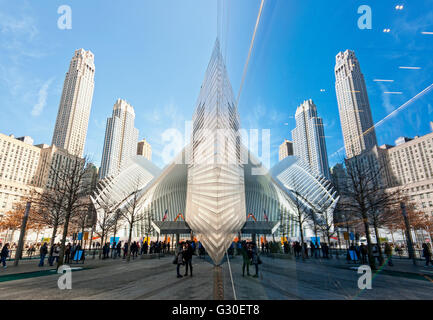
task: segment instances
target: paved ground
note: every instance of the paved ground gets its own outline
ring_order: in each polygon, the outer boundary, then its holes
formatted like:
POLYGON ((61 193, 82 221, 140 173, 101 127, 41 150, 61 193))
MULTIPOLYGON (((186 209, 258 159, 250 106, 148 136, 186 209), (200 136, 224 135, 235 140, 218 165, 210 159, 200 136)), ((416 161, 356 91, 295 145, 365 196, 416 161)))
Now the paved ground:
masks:
MULTIPOLYGON (((433 299, 433 268, 412 267, 409 260, 395 261, 396 266, 390 272, 387 266, 373 278, 373 289, 360 291, 357 286, 358 273, 342 260, 332 260, 310 259, 304 262, 291 259, 275 259, 263 257, 263 263, 260 267, 259 278, 241 277, 241 257, 230 259, 235 292, 234 294, 228 264, 223 263, 224 299, 233 299, 235 294, 238 299, 402 299, 433 299)), ((0 299, 164 299, 213 299, 213 266, 207 261, 193 257, 194 277, 176 278, 171 256, 158 259, 138 259, 129 263, 122 260, 108 260, 88 259, 84 265, 86 269, 72 273, 72 290, 59 290, 57 286, 57 274, 0 282, 0 299)), ((36 261, 22 262, 19 267, 11 267, 0 271, 0 277, 17 273, 39 271, 36 261)), ((254 273, 253 267, 250 273, 254 273)))

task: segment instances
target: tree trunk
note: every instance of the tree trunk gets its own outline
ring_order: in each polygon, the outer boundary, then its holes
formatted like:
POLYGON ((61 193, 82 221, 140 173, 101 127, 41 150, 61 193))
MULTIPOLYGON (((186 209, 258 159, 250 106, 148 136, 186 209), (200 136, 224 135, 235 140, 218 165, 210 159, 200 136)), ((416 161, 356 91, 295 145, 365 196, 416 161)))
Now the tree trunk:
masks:
POLYGON ((127 260, 125 261, 130 262, 131 250, 131 243, 132 235, 133 225, 131 222, 129 230, 128 243, 127 260))
POLYGON ((376 267, 374 258, 372 252, 372 247, 370 233, 369 226, 367 218, 367 216, 363 211, 362 216, 364 221, 364 225, 366 236, 367 241, 368 257, 370 267, 372 270, 376 270, 376 267))
POLYGON ((305 253, 304 238, 302 226, 302 223, 299 223, 300 232, 301 240, 301 247, 302 255, 302 259, 305 260, 305 253))
POLYGON ((48 252, 51 252, 51 249, 55 243, 55 239, 57 232, 58 227, 58 223, 57 223, 53 226, 53 230, 52 235, 50 241, 50 251, 48 252))
POLYGON ((383 263, 383 258, 382 254, 381 245, 380 237, 378 228, 376 223, 373 224, 376 238, 377 245, 378 247, 379 259, 381 266, 383 263))
POLYGON ((106 235, 104 230, 101 235, 101 244, 100 248, 101 250, 99 250, 99 259, 101 259, 102 254, 102 249, 105 244, 105 239, 106 235))
POLYGON ((62 236, 59 257, 57 265, 57 269, 62 265, 63 265, 64 260, 65 244, 68 230, 69 224, 69 222, 71 214, 70 213, 65 216, 65 222, 64 224, 62 236))
POLYGON ((89 245, 89 250, 91 250, 92 246, 93 238, 94 230, 94 226, 92 226, 89 245))

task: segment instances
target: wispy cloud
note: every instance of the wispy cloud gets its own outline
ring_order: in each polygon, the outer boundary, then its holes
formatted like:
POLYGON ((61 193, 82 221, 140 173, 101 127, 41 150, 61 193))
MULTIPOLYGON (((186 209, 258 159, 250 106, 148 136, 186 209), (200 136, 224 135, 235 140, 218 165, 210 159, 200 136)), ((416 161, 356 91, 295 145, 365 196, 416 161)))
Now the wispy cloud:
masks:
POLYGON ((381 91, 382 104, 385 109, 387 113, 391 113, 395 108, 391 103, 390 99, 390 95, 384 92, 387 92, 387 88, 386 87, 383 83, 379 82, 378 83, 378 84, 382 92, 381 91))
POLYGON ((19 17, 14 17, 10 15, 0 12, 0 30, 3 34, 7 34, 13 36, 26 36, 30 40, 32 40, 38 35, 39 31, 36 25, 36 22, 32 16, 28 15, 22 15, 19 17))
POLYGON ((52 78, 43 83, 38 93, 38 101, 34 106, 31 113, 34 116, 39 116, 42 112, 44 108, 46 105, 47 100, 48 90, 54 78, 52 78))

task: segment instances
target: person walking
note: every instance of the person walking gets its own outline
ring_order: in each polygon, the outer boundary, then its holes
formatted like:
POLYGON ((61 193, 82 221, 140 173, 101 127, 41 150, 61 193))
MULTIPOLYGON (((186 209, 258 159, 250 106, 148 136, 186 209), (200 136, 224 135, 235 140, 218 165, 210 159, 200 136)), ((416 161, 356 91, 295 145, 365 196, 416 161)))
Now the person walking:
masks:
POLYGON ((43 268, 44 264, 45 257, 48 252, 47 244, 45 241, 44 243, 40 249, 40 261, 38 266, 43 268))
POLYGON ((431 250, 428 244, 427 243, 423 243, 422 245, 423 251, 423 257, 424 257, 426 262, 426 266, 430 265, 429 264, 433 265, 431 260, 432 254, 431 250))
POLYGON ((0 255, 0 260, 4 269, 8 268, 7 267, 6 262, 7 257, 8 259, 9 253, 9 243, 6 243, 2 248, 0 255))
POLYGON ((54 261, 58 262, 59 255, 60 251, 60 248, 58 244, 54 244, 53 246, 52 253, 50 258, 51 258, 49 265, 52 266, 53 266, 54 261))
POLYGON ((385 245, 385 250, 384 248, 385 254, 387 257, 388 264, 389 266, 393 266, 392 255, 392 248, 388 242, 386 242, 385 245))

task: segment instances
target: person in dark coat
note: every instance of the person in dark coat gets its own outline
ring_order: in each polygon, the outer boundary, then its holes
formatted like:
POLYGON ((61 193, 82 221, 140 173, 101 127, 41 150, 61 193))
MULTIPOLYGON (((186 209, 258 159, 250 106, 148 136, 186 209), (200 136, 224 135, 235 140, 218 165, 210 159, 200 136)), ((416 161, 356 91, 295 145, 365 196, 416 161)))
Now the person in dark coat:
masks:
POLYGON ((68 244, 65 248, 65 262, 66 264, 70 263, 71 248, 71 244, 69 242, 68 244))
POLYGON ((40 250, 40 261, 38 266, 41 267, 45 266, 44 265, 45 256, 46 256, 48 252, 47 244, 45 241, 40 250))
POLYGON ((192 262, 193 248, 189 242, 188 241, 185 245, 186 249, 183 254, 183 258, 185 263, 185 272, 184 276, 187 276, 188 274, 188 266, 190 270, 190 275, 192 278, 192 262))
POLYGON ((123 259, 125 259, 128 252, 128 242, 125 242, 123 249, 123 259))
POLYGON ((3 268, 7 269, 6 262, 7 257, 8 259, 9 253, 9 243, 6 243, 3 247, 0 254, 0 260, 2 264, 3 268))
POLYGON ((428 244, 427 243, 423 243, 422 247, 423 249, 423 257, 424 257, 426 262, 426 266, 429 266, 427 265, 432 264, 431 257, 432 257, 432 253, 428 244))
POLYGON ((368 251, 367 247, 363 242, 360 247, 361 258, 361 262, 362 264, 366 264, 367 262, 367 255, 368 251))
POLYGON ((242 241, 240 251, 243 258, 242 271, 242 276, 245 276, 245 267, 247 271, 247 275, 250 276, 249 268, 250 262, 251 264, 251 259, 249 254, 248 247, 247 243, 244 241, 242 241))
POLYGON ((122 245, 120 240, 116 247, 116 251, 114 256, 114 260, 117 256, 120 258, 121 254, 121 247, 122 245))
POLYGON ((256 278, 258 277, 259 268, 258 270, 259 259, 257 245, 256 247, 255 243, 251 243, 253 244, 250 244, 250 248, 251 262, 255 267, 255 275, 252 276, 256 278))

